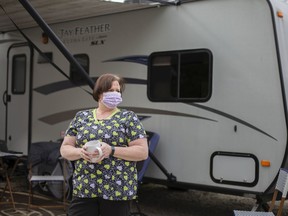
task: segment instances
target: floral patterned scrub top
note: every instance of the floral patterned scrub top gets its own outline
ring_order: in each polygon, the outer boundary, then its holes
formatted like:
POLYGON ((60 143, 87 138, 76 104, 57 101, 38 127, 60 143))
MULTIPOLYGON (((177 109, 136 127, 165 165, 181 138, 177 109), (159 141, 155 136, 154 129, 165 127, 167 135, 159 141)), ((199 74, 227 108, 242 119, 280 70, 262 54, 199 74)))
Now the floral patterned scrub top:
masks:
MULTIPOLYGON (((136 162, 124 160, 111 156, 98 163, 91 163, 83 159, 75 160, 75 169, 73 175, 73 196, 84 198, 90 198, 99 197, 108 200, 130 200, 136 198, 137 188, 137 177, 136 162)), ((96 109, 91 109, 89 110, 79 111, 71 122, 66 132, 66 136, 76 136, 76 147, 80 148, 87 142, 93 140, 99 140, 108 144, 115 146, 127 147, 129 142, 137 139, 146 137, 146 133, 142 124, 135 113, 131 111, 117 109, 115 112, 106 119, 102 120, 97 120, 96 115, 96 109)))

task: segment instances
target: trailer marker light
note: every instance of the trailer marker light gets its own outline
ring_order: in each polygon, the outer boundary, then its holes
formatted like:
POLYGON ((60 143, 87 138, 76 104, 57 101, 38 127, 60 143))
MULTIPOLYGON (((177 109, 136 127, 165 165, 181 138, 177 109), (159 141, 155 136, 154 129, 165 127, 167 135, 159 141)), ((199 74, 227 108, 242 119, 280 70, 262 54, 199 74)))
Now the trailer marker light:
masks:
POLYGON ((270 161, 268 160, 261 160, 261 165, 264 167, 270 167, 270 161))
POLYGON ((44 44, 48 44, 49 40, 49 38, 47 34, 43 32, 42 35, 42 39, 41 37, 42 40, 43 45, 44 44))
POLYGON ((277 11, 277 15, 279 18, 283 18, 284 16, 282 11, 277 11))

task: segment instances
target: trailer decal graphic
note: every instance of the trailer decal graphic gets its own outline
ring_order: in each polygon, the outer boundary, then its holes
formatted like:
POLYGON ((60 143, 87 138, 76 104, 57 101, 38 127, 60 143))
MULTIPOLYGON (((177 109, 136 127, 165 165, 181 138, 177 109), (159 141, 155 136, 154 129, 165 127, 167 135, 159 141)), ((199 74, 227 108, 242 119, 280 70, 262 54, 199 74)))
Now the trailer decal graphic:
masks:
MULTIPOLYGON (((271 138, 276 141, 279 141, 275 137, 256 127, 247 122, 229 114, 215 109, 198 104, 192 103, 186 103, 188 104, 205 110, 222 116, 237 122, 244 125, 265 135, 271 138)), ((46 95, 50 94, 67 89, 77 87, 77 85, 73 84, 70 80, 61 81, 52 83, 35 88, 34 90, 39 93, 46 95)), ((137 113, 145 113, 154 114, 169 115, 186 117, 199 118, 208 120, 213 121, 217 121, 208 118, 192 115, 182 113, 182 114, 174 112, 166 111, 162 110, 148 109, 140 108, 142 109, 136 108, 128 107, 137 113)), ((72 118, 75 114, 75 109, 70 111, 66 111, 62 113, 53 114, 51 115, 40 118, 39 120, 52 125, 72 118)), ((147 80, 130 78, 125 78, 127 84, 132 84, 147 85, 147 80)), ((94 77, 93 79, 95 82, 98 77, 94 77)), ((131 58, 128 58, 124 61, 131 60, 131 58)))
POLYGON ((148 62, 148 56, 144 55, 134 55, 132 56, 120 57, 107 60, 103 61, 104 62, 111 62, 115 61, 124 62, 128 62, 142 64, 147 66, 148 62))
POLYGON ((188 104, 208 111, 225 117, 232 120, 244 125, 261 133, 275 140, 275 141, 279 141, 271 135, 270 135, 264 131, 254 126, 247 122, 229 114, 223 112, 219 110, 213 109, 214 108, 204 106, 199 104, 191 103, 186 103, 188 104))
MULTIPOLYGON (((85 86, 88 84, 84 83, 81 85, 77 84, 77 85, 72 82, 69 80, 65 80, 63 81, 54 82, 46 85, 44 85, 36 88, 33 90, 44 95, 48 95, 56 92, 72 88, 80 86, 85 86)), ((147 81, 142 79, 126 78, 124 77, 125 80, 127 84, 133 84, 146 85, 147 83, 147 81)), ((93 80, 96 81, 98 77, 92 77, 93 80)))
MULTIPOLYGON (((214 122, 218 122, 215 120, 204 117, 177 112, 162 110, 146 108, 138 107, 118 107, 121 109, 127 109, 131 110, 136 113, 155 114, 163 115, 176 116, 194 118, 210 121, 214 122)), ((76 109, 72 110, 69 110, 48 115, 41 118, 39 120, 48 124, 53 125, 64 121, 71 120, 80 109, 76 109)), ((94 107, 89 107, 91 108, 86 108, 89 109, 94 109, 94 107)), ((148 118, 150 116, 146 116, 144 119, 148 118)))

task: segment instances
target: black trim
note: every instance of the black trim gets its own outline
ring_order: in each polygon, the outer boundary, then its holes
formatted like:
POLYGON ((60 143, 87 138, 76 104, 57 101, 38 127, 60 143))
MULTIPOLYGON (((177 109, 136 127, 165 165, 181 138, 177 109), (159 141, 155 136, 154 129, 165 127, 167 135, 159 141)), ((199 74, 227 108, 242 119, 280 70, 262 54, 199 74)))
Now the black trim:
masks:
POLYGON ((210 176, 213 181, 213 182, 221 184, 226 184, 240 186, 251 187, 255 186, 258 182, 259 178, 259 161, 255 155, 248 153, 229 152, 227 152, 217 151, 212 154, 210 158, 210 176), (252 158, 255 162, 255 178, 253 182, 233 181, 222 179, 218 179, 213 176, 213 160, 215 156, 220 156, 218 155, 224 156, 241 157, 248 158, 252 158))
POLYGON ((32 124, 33 116, 32 112, 33 96, 33 87, 34 67, 33 69, 34 61, 34 50, 29 43, 28 45, 30 49, 30 61, 29 59, 30 65, 30 69, 29 73, 30 77, 29 94, 29 110, 28 133, 28 141, 27 152, 31 151, 30 150, 30 148, 32 141, 32 124))

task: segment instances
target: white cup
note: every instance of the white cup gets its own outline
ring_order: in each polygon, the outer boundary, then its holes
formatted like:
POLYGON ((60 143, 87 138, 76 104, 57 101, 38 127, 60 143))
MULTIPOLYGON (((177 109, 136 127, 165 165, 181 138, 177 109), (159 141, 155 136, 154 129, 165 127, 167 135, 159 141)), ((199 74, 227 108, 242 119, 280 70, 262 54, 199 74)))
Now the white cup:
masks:
POLYGON ((93 153, 97 150, 99 154, 97 157, 94 157, 90 160, 93 162, 95 162, 102 157, 103 153, 100 147, 101 147, 101 142, 98 140, 94 140, 87 142, 85 145, 87 151, 91 153, 93 153))

